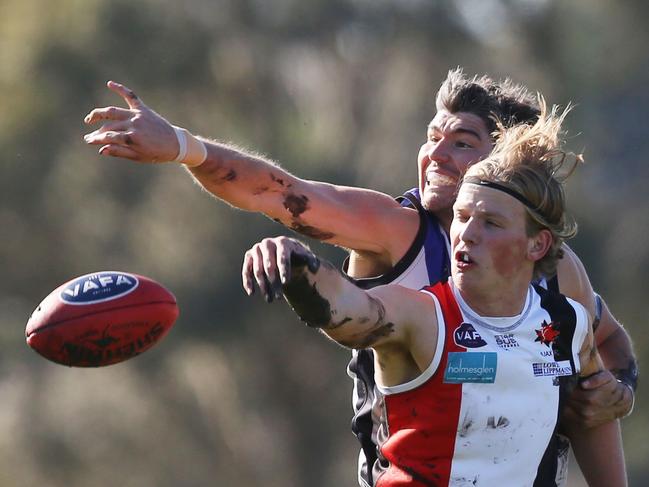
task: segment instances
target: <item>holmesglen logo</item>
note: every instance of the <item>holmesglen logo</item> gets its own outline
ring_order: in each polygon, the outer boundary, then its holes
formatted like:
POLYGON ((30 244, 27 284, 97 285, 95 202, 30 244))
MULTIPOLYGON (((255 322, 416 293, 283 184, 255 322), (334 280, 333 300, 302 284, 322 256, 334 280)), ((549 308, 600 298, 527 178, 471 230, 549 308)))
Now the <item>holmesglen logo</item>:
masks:
POLYGON ((78 305, 86 305, 116 299, 130 293, 137 288, 139 282, 136 276, 130 274, 119 272, 100 272, 82 276, 70 282, 61 292, 59 296, 61 300, 69 304, 78 305))
POLYGON ((444 375, 443 383, 495 383, 497 367, 497 352, 449 352, 447 358, 447 364, 444 375))

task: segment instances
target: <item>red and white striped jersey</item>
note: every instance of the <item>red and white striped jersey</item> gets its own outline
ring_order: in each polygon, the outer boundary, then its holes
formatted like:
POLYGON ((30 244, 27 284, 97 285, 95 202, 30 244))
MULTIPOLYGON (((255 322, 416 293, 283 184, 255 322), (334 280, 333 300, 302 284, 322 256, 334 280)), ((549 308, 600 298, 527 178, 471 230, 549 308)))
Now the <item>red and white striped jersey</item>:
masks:
POLYGON ((435 301, 439 324, 438 346, 430 366, 417 378, 407 383, 391 387, 377 385, 382 397, 381 419, 377 437, 381 456, 375 467, 374 486, 487 486, 508 485, 525 486, 556 485, 557 463, 556 426, 564 395, 570 386, 575 384, 579 370, 579 352, 588 330, 587 315, 583 307, 570 299, 537 286, 530 286, 524 308, 519 316, 504 318, 485 318, 473 312, 449 282, 422 289, 435 301))

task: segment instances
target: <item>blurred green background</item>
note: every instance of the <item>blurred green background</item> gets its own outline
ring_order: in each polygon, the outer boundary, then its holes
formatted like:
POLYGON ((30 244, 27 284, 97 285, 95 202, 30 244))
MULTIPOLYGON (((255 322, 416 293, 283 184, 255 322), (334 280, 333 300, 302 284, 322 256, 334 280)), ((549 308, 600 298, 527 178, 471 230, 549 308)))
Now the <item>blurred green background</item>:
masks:
MULTIPOLYGON (((461 64, 468 72, 507 76, 545 94, 549 102, 578 105, 568 119, 572 149, 584 150, 587 162, 569 182, 569 204, 581 228, 572 244, 586 265, 594 285, 633 336, 641 368, 649 355, 649 336, 643 329, 649 309, 645 295, 649 265, 648 140, 649 80, 649 4, 639 0, 508 0, 439 1, 429 0, 142 0, 1 0, 0 5, 0 199, 0 260, 4 269, 0 287, 0 487, 354 486, 357 445, 349 430, 351 384, 345 373, 348 353, 302 326, 286 307, 245 297, 239 281, 242 253, 262 237, 286 232, 264 217, 233 210, 199 190, 181 168, 170 165, 154 167, 101 157, 83 142, 83 116, 94 107, 122 102, 104 87, 108 78, 125 83, 166 118, 197 133, 259 150, 302 177, 379 189, 394 195, 416 184, 416 155, 434 108, 433 95, 448 70, 461 64), (45 361, 25 346, 23 330, 30 312, 53 288, 79 274, 106 269, 129 270, 163 281, 177 296, 182 312, 175 328, 157 348, 129 362, 96 370, 69 369, 45 361)), ((649 471, 647 388, 640 387, 633 416, 623 422, 626 455, 631 486, 646 485, 649 471)), ((341 262, 343 251, 315 244, 331 260, 341 262)), ((574 466, 571 486, 582 485, 574 466)))

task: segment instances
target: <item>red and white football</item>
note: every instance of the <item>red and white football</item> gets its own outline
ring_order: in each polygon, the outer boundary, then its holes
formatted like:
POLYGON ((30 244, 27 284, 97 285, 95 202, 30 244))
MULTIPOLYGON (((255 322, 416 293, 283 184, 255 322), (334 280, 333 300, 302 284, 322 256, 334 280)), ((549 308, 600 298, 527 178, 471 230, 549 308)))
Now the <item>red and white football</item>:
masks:
POLYGON ((44 357, 59 364, 78 367, 97 367, 118 363, 140 354, 159 342, 170 330, 178 316, 179 312, 175 297, 160 284, 149 278, 137 274, 115 271, 102 271, 75 278, 63 284, 49 294, 30 316, 26 328, 26 340, 28 345, 44 357))

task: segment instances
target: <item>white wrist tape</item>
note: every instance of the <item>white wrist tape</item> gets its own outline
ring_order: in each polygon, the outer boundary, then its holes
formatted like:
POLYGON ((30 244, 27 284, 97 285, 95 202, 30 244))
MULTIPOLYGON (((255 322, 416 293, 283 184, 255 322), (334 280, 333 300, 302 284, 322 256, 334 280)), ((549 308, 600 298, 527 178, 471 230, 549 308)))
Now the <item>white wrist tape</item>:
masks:
POLYGON ((174 161, 182 163, 190 167, 196 167, 203 163, 207 157, 207 150, 204 143, 197 138, 184 128, 173 126, 179 145, 179 152, 174 161))

